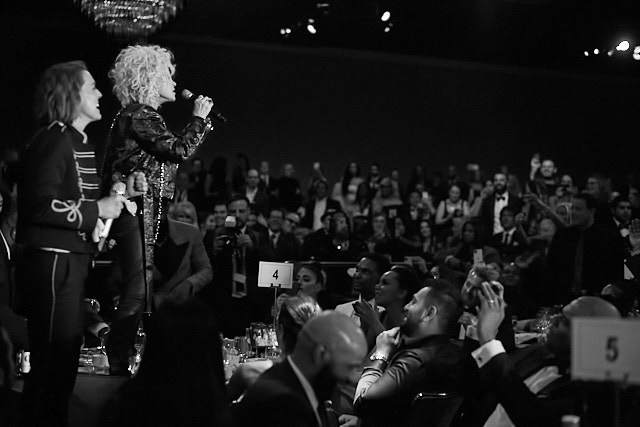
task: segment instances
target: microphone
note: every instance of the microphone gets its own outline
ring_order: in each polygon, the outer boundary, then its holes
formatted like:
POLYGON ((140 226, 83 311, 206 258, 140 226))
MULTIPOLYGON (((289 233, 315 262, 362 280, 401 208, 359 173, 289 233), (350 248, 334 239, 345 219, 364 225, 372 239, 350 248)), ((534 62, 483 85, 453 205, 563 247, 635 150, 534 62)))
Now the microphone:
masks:
MULTIPOLYGON (((102 251, 102 249, 110 232, 114 219, 110 218, 105 221, 103 230, 99 233, 98 251, 102 251)), ((125 196, 126 192, 126 185, 122 182, 117 182, 113 184, 112 189, 117 195, 125 196)))
MULTIPOLYGON (((216 119, 224 123, 227 123, 227 118, 222 111, 215 107, 215 105, 210 109, 210 114, 216 119)), ((185 99, 193 102, 197 96, 194 93, 187 89, 182 89, 181 96, 185 99)))

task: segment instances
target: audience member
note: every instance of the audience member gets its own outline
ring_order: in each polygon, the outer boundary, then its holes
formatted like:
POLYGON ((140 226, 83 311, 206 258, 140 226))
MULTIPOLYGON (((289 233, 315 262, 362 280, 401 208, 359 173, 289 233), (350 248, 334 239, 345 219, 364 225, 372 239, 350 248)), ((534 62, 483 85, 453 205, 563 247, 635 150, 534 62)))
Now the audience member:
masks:
POLYGON ((595 222, 596 200, 589 194, 579 194, 573 198, 571 214, 573 226, 558 230, 553 238, 548 254, 548 271, 547 285, 552 299, 551 304, 566 303, 578 296, 598 294, 606 284, 623 278, 623 261, 626 255, 623 247, 620 243, 618 236, 595 222))
POLYGON ((300 248, 298 242, 293 234, 283 232, 282 227, 284 219, 284 212, 280 209, 271 209, 267 223, 267 234, 260 240, 258 248, 260 260, 276 262, 293 261, 299 260, 300 256, 300 248))
POLYGON ((357 414, 363 421, 362 426, 408 425, 412 415, 411 405, 418 392, 465 392, 465 383, 469 381, 473 363, 468 355, 452 342, 449 332, 456 323, 462 311, 458 290, 447 282, 431 280, 427 282, 426 287, 418 291, 404 308, 405 319, 402 325, 381 333, 377 338, 375 350, 370 358, 371 362, 365 368, 356 390, 354 406, 357 414))
POLYGON ((394 194, 392 184, 390 178, 386 177, 380 180, 377 192, 371 202, 371 213, 374 214, 384 212, 388 209, 393 208, 397 208, 403 205, 402 201, 399 196, 394 194))
POLYGON ((206 206, 210 209, 217 203, 224 203, 229 197, 230 184, 227 178, 227 160, 223 157, 216 157, 212 162, 207 172, 205 184, 205 198, 207 199, 206 206))
POLYGON ((247 171, 246 181, 243 193, 250 202, 250 209, 257 214, 266 217, 269 212, 269 196, 265 191, 259 188, 260 179, 258 171, 254 169, 251 169, 247 171))
POLYGON ((290 162, 283 165, 282 171, 282 175, 275 184, 274 191, 277 203, 277 205, 290 212, 296 212, 300 206, 302 197, 299 180, 294 177, 295 171, 293 166, 290 162))
POLYGON ((375 253, 365 253, 356 266, 352 284, 351 293, 353 297, 357 296, 357 299, 337 306, 335 310, 340 313, 344 314, 353 320, 356 325, 361 326, 365 329, 366 325, 361 325, 360 318, 357 312, 362 305, 366 304, 378 311, 382 310, 375 304, 375 287, 379 282, 381 275, 390 269, 390 263, 387 257, 383 255, 375 253))
MULTIPOLYGON (((503 229, 500 223, 500 213, 504 207, 508 206, 512 208, 515 213, 519 213, 522 209, 523 204, 521 199, 515 194, 510 194, 507 190, 507 176, 502 173, 495 173, 493 181, 493 190, 486 188, 482 191, 480 197, 477 202, 481 204, 479 212, 484 229, 483 230, 484 236, 490 236, 502 232, 503 229)), ((478 210, 474 205, 474 216, 478 210)))
POLYGON ((366 343, 362 332, 343 314, 332 312, 324 312, 306 323, 298 335, 297 342, 292 354, 283 362, 275 365, 261 376, 248 390, 236 410, 236 421, 239 426, 265 427, 270 426, 282 426, 317 427, 337 424, 337 420, 328 421, 332 413, 326 410, 327 403, 336 384, 347 380, 361 365, 361 361, 366 354, 366 343))
POLYGON ((213 277, 213 271, 202 240, 197 228, 178 220, 167 219, 162 226, 167 227, 166 238, 157 243, 156 258, 153 280, 155 305, 158 306, 168 299, 181 301, 192 297, 210 283, 213 277))
POLYGON ((613 221, 607 225, 617 232, 620 238, 621 243, 627 251, 631 251, 631 244, 629 240, 629 224, 632 217, 632 208, 630 200, 623 196, 618 196, 611 202, 612 218, 613 221))
POLYGON ((528 239, 520 221, 518 219, 522 220, 522 214, 519 219, 513 208, 506 206, 500 211, 500 223, 502 231, 495 234, 487 241, 488 245, 496 249, 501 257, 501 261, 507 263, 513 262, 517 257, 525 252, 528 247, 528 239))
POLYGON ((237 153, 235 157, 235 162, 231 174, 231 190, 232 194, 238 194, 243 193, 243 189, 246 183, 247 173, 251 168, 249 159, 247 155, 243 153, 237 153))
POLYGON ((563 308, 562 315, 555 316, 544 344, 532 346, 521 352, 507 355, 500 341, 496 339, 496 331, 504 316, 504 301, 500 292, 496 293, 488 283, 483 283, 479 294, 480 304, 477 328, 481 346, 472 353, 480 370, 487 390, 485 394, 486 399, 494 402, 486 407, 495 408, 484 425, 506 425, 531 426, 559 426, 562 415, 577 414, 591 425, 610 425, 613 415, 612 384, 571 381, 569 375, 571 340, 570 321, 576 317, 620 318, 620 314, 613 305, 597 297, 583 296, 574 300, 563 308))
POLYGON ((389 244, 391 240, 391 235, 387 226, 387 216, 383 213, 378 213, 373 215, 372 224, 372 233, 365 241, 369 252, 388 253, 389 251, 389 244))
POLYGON ((340 202, 328 197, 328 185, 326 181, 317 181, 314 188, 315 190, 315 195, 304 208, 304 216, 303 214, 301 225, 314 231, 322 228, 322 215, 328 211, 337 211, 341 210, 340 202))
POLYGON ((436 211, 435 223, 439 230, 438 234, 440 242, 444 242, 451 237, 456 238, 460 237, 461 229, 464 222, 468 220, 470 213, 469 206, 466 200, 461 198, 461 190, 458 185, 454 184, 449 187, 448 196, 446 199, 440 202, 436 211))
POLYGON ((213 306, 224 334, 231 337, 245 334, 245 329, 252 322, 266 321, 269 317, 271 293, 269 288, 257 288, 260 236, 246 225, 249 214, 249 202, 243 195, 236 195, 230 199, 227 205, 228 214, 234 217, 236 222, 234 227, 216 229, 211 263, 214 270, 214 281, 215 285, 206 290, 205 297, 213 306))
POLYGON ((190 225, 194 227, 199 228, 198 223, 198 218, 196 209, 193 203, 188 201, 184 201, 170 206, 167 214, 170 219, 190 225))

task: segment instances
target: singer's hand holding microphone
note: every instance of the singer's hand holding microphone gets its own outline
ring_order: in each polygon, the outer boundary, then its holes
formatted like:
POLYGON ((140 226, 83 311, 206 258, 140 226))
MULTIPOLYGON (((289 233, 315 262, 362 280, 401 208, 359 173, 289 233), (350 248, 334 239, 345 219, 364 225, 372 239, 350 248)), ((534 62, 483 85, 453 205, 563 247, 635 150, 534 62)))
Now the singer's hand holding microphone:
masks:
POLYGON ((213 100, 206 96, 200 95, 196 96, 194 93, 187 89, 183 89, 180 95, 185 99, 194 103, 193 111, 192 115, 205 119, 210 115, 214 118, 224 123, 227 119, 223 112, 214 106, 213 100))

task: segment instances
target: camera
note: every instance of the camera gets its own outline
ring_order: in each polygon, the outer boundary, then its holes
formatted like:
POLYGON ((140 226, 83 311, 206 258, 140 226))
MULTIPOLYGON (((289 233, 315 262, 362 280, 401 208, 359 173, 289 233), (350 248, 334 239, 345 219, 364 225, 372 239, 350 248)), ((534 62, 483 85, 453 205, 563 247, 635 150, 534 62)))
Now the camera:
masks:
POLYGON ((225 229, 225 235, 224 246, 234 248, 237 246, 237 233, 238 231, 237 226, 237 222, 235 216, 226 216, 224 225, 225 229))

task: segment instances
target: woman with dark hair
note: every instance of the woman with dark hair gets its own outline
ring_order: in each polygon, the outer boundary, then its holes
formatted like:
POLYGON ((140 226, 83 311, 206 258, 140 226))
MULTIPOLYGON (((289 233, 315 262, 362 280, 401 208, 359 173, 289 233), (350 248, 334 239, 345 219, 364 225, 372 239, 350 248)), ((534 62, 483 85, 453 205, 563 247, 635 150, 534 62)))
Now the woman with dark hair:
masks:
POLYGON ((357 216, 364 216, 370 219, 371 209, 371 202, 372 196, 371 191, 369 185, 365 182, 361 182, 356 189, 354 202, 346 207, 345 211, 349 217, 353 219, 357 216))
POLYGON ((68 399, 74 389, 82 335, 84 307, 84 288, 102 219, 118 218, 122 209, 123 196, 109 196, 99 199, 99 179, 96 173, 95 154, 84 131, 88 124, 101 119, 99 101, 102 96, 84 63, 75 61, 54 65, 47 69, 38 83, 35 99, 36 119, 41 128, 25 148, 18 185, 18 206, 17 243, 24 247, 23 255, 17 260, 16 276, 23 303, 22 312, 29 320, 28 324, 31 352, 31 371, 25 382, 24 394, 27 405, 24 425, 66 425, 68 420, 68 399))
POLYGON ((500 256, 496 249, 489 246, 483 246, 479 243, 475 227, 470 221, 463 224, 461 236, 458 243, 446 249, 441 250, 435 253, 434 257, 434 261, 438 263, 440 267, 440 273, 442 277, 450 281, 451 283, 458 284, 462 282, 473 265, 474 261, 474 250, 480 250, 485 263, 500 262, 500 256))
POLYGON ((345 169, 341 181, 334 186, 332 197, 335 199, 340 201, 342 206, 343 210, 347 211, 351 205, 355 204, 358 186, 365 181, 361 176, 361 171, 359 165, 355 162, 350 162, 345 169))
POLYGON ((420 243, 419 254, 427 263, 431 262, 436 251, 436 245, 432 226, 429 220, 424 219, 419 222, 419 235, 420 243))
POLYGON ((149 190, 123 215, 112 224, 111 235, 116 241, 115 260, 122 272, 122 285, 118 308, 112 321, 112 327, 107 347, 111 373, 127 375, 128 353, 132 348, 138 318, 143 309, 151 310, 152 269, 156 244, 164 241, 160 224, 164 219, 175 191, 175 181, 178 165, 191 156, 206 137, 211 127, 210 121, 207 117, 214 103, 209 97, 198 96, 194 101, 191 119, 181 131, 175 132, 168 129, 164 119, 158 111, 161 106, 176 99, 174 75, 175 67, 173 54, 167 49, 154 45, 137 45, 124 48, 119 53, 109 74, 113 84, 113 92, 123 106, 114 119, 108 139, 102 171, 102 193, 106 194, 125 177, 135 171, 143 173, 148 180, 149 190))
POLYGON ((461 189, 457 184, 452 184, 449 188, 448 197, 439 204, 436 211, 435 224, 439 229, 438 235, 441 242, 445 242, 449 237, 457 238, 460 236, 461 226, 470 216, 470 210, 468 202, 461 197, 461 189))
POLYGON ((381 276, 380 281, 375 288, 375 300, 377 305, 384 307, 385 311, 378 313, 368 304, 361 304, 354 306, 355 314, 360 318, 363 331, 365 331, 369 348, 373 347, 376 337, 382 332, 401 325, 405 318, 404 307, 421 287, 418 277, 412 267, 404 264, 395 265, 381 276))
MULTIPOLYGON (((283 360, 292 353, 297 341, 297 334, 302 328, 304 324, 312 318, 318 316, 322 310, 313 297, 302 295, 285 298, 280 308, 276 320, 276 330, 280 351, 280 356, 276 364, 283 360)), ((227 386, 227 394, 232 401, 237 400, 251 384, 255 382, 259 376, 274 364, 271 360, 264 361, 248 362, 241 365, 232 376, 227 386)))
POLYGON ((389 254, 391 255, 392 261, 402 261, 407 256, 413 256, 418 254, 421 245, 419 237, 410 227, 410 221, 403 217, 399 216, 394 219, 394 236, 389 243, 389 254))
POLYGON ((237 153, 235 163, 231 175, 231 188, 233 193, 242 193, 246 183, 247 172, 251 169, 249 159, 247 155, 243 153, 237 153))

